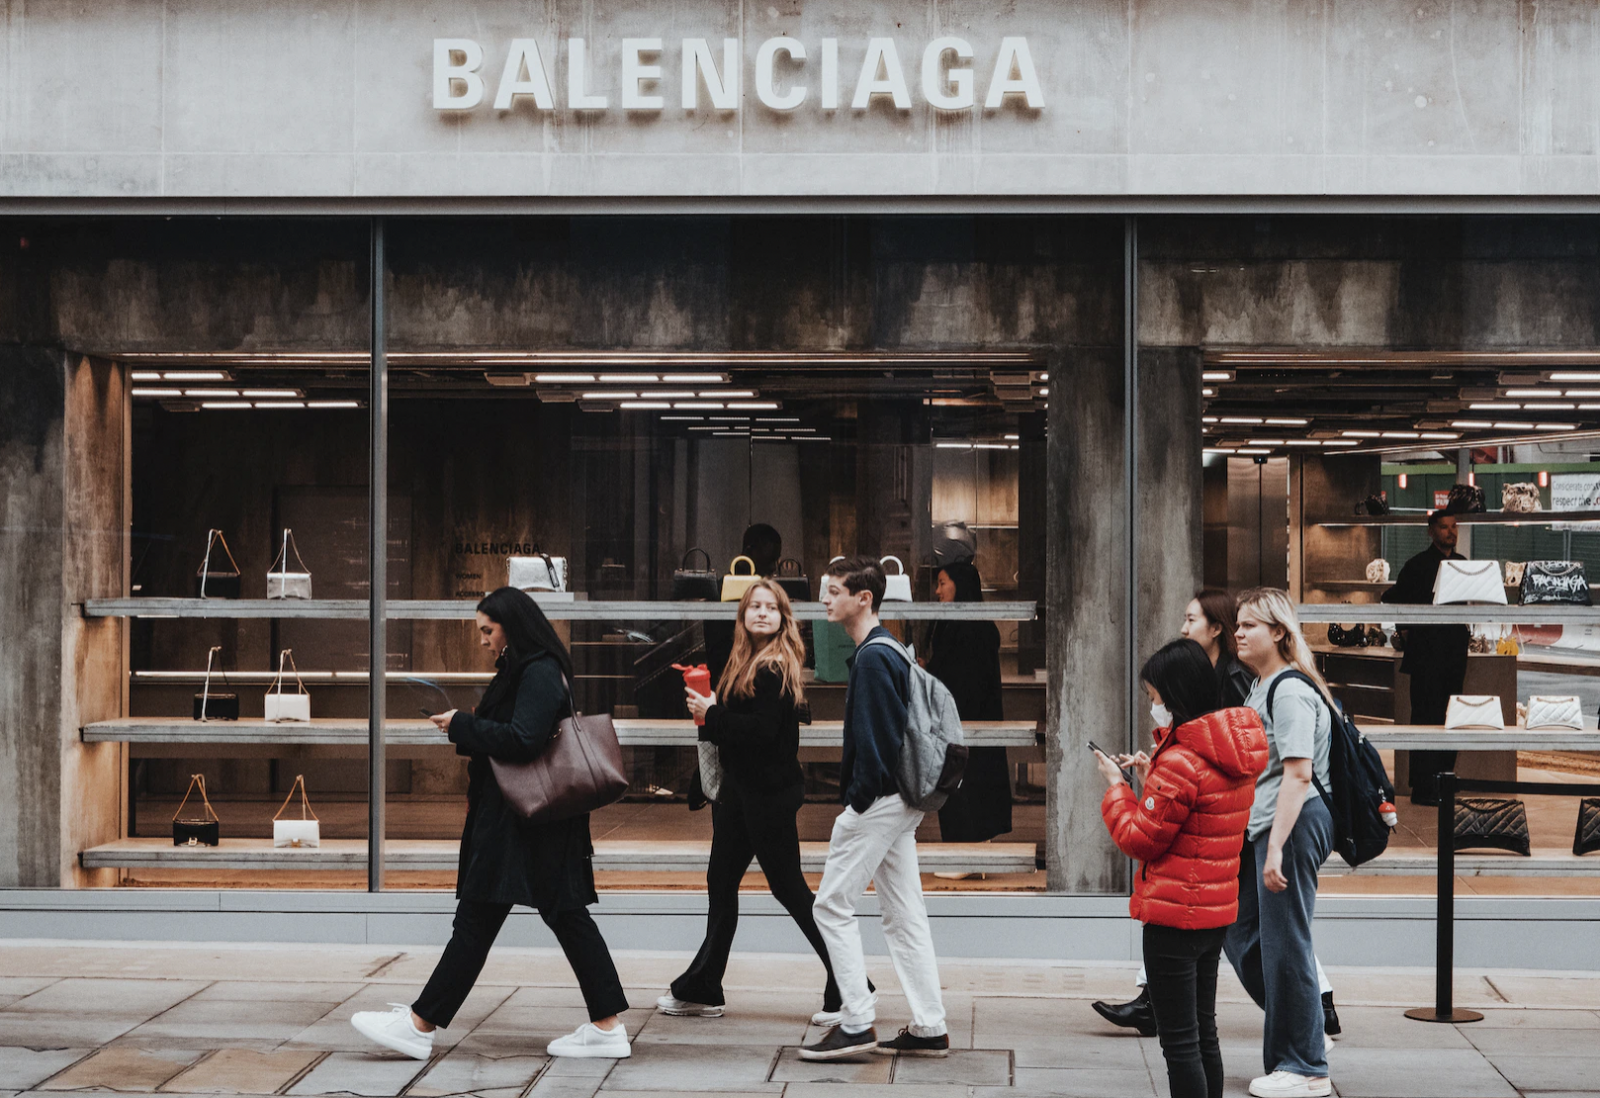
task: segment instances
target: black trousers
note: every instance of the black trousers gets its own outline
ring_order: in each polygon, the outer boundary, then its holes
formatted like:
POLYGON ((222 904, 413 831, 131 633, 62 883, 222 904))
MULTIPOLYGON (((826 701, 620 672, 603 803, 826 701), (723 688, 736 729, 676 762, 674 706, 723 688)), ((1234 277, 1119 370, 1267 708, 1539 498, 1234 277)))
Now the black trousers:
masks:
MULTIPOLYGON (((451 938, 425 988, 411 1007, 419 1017, 437 1026, 448 1027, 477 980, 494 941, 513 905, 459 899, 451 938)), ((554 934, 576 976, 592 1022, 628 1010, 628 1002, 605 941, 586 907, 539 913, 554 934)))
POLYGON ((709 905, 706 938, 687 970, 671 983, 671 993, 677 999, 709 1005, 725 1004, 722 984, 738 922, 739 885, 753 859, 758 861, 772 895, 783 905, 823 962, 827 975, 823 1009, 839 1010, 841 1000, 825 944, 812 915, 813 894, 802 873, 796 817, 804 793, 800 788, 774 796, 739 792, 726 774, 718 801, 712 803, 713 839, 706 879, 709 905))
POLYGON ((1224 1074, 1216 1023, 1216 996, 1219 960, 1227 928, 1188 930, 1145 924, 1143 934, 1143 950, 1150 1000, 1158 1025, 1161 1048, 1167 1064, 1171 1098, 1222 1098, 1224 1074))
MULTIPOLYGON (((1463 691, 1465 668, 1425 668, 1410 673, 1411 720, 1413 724, 1441 725, 1445 723, 1449 697, 1463 691)), ((1409 769, 1412 801, 1437 804, 1438 796, 1437 775, 1455 768, 1457 753, 1453 751, 1411 751, 1409 769)))

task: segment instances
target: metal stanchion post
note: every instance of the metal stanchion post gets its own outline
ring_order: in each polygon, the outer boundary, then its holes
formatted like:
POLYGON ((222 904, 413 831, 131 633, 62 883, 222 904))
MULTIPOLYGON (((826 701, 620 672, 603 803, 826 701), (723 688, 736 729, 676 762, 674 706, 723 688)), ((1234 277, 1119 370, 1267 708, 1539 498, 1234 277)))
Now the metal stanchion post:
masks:
POLYGON ((1482 1020, 1483 1014, 1469 1010, 1454 1010, 1453 1004, 1454 890, 1454 844, 1453 840, 1457 777, 1453 771, 1440 774, 1437 780, 1439 801, 1438 818, 1438 857, 1436 935, 1436 1005, 1431 1008, 1416 1008, 1405 1012, 1408 1018, 1429 1022, 1458 1023, 1482 1020))

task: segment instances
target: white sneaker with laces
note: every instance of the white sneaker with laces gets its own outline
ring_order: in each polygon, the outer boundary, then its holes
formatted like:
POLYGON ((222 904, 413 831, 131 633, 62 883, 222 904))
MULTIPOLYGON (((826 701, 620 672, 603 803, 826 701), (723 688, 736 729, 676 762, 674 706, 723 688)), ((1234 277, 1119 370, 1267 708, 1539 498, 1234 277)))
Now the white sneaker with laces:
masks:
POLYGON ((724 1016, 724 1006, 697 1003, 678 999, 669 993, 658 997, 657 1007, 664 1014, 672 1016, 718 1018, 724 1016))
MULTIPOLYGON (((843 1020, 843 1009, 836 1011, 830 1011, 824 1010, 816 1012, 811 1019, 812 1024, 819 1027, 832 1027, 841 1025, 843 1020)), ((875 1007, 878 1000, 878 993, 874 990, 870 995, 870 1004, 875 1007)))
POLYGON ((620 1059, 631 1057, 631 1048, 624 1025, 620 1022, 610 1031, 601 1030, 592 1023, 585 1023, 571 1034, 555 1039, 546 1048, 549 1055, 579 1058, 605 1058, 620 1059))
POLYGON ((1325 1078, 1320 1080, 1286 1071, 1280 1070, 1252 1080, 1249 1086, 1249 1094, 1258 1098, 1328 1098, 1332 1093, 1331 1080, 1325 1078))
POLYGON ((432 1055, 434 1031, 423 1032, 416 1029, 411 1020, 411 1009, 410 1005, 390 1003, 392 1010, 386 1012, 378 1011, 357 1012, 351 1018, 351 1024, 362 1035, 382 1046, 419 1060, 428 1060, 432 1055))
POLYGON ((1333 1050, 1335 1046, 1335 1040, 1332 1036, 1325 1034, 1324 1040, 1325 1048, 1325 1055, 1333 1050))

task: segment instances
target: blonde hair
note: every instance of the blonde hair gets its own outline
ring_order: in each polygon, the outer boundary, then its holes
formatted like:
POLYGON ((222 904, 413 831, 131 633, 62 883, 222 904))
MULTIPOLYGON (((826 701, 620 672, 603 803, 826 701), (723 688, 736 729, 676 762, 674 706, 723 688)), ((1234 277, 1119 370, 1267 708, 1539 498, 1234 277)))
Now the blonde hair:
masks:
POLYGON ((763 668, 770 668, 780 678, 781 688, 797 704, 804 702, 803 671, 805 650, 803 640, 788 597, 782 588, 770 580, 763 579, 751 584, 739 601, 732 651, 716 689, 723 698, 753 696, 755 676, 763 668), (779 630, 759 648, 745 625, 746 611, 755 593, 760 590, 771 592, 780 616, 779 630))
POLYGON ((1296 610, 1285 591, 1269 587, 1255 587, 1242 592, 1238 597, 1237 608, 1240 615, 1248 611, 1269 626, 1279 627, 1284 631, 1276 645, 1279 656, 1294 669, 1306 675, 1330 704, 1334 701, 1331 691, 1324 677, 1316 668, 1312 652, 1303 634, 1296 610))

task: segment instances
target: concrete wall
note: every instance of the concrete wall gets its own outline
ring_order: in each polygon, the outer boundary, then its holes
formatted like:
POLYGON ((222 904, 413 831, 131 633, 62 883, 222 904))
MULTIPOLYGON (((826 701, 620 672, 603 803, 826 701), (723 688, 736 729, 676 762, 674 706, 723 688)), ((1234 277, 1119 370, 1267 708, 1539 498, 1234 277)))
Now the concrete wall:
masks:
POLYGON ((1600 187, 1600 105, 1590 91, 1600 50, 1595 6, 1585 3, 1362 0, 1308 4, 1162 0, 1019 1, 997 9, 914 0, 875 4, 641 0, 618 12, 575 0, 415 0, 401 5, 345 0, 218 5, 146 0, 86 7, 64 0, 8 5, 0 76, 8 103, 0 130, 0 195, 66 198, 486 196, 1367 194, 1588 195, 1600 187), (1003 35, 1027 36, 1044 106, 934 112, 918 80, 923 46, 947 33, 969 39, 981 105, 1003 35), (743 97, 737 110, 684 111, 678 97, 682 37, 709 37, 720 66, 722 36, 740 37, 743 97), (470 112, 436 111, 431 102, 434 37, 471 36, 485 47, 486 104, 470 112), (779 114, 756 100, 751 69, 762 40, 790 34, 807 45, 811 98, 797 110, 779 114), (550 70, 556 110, 490 107, 512 37, 533 37, 550 70), (910 106, 848 109, 870 35, 892 36, 906 70, 910 106), (662 111, 621 111, 620 40, 633 35, 664 38, 662 111), (568 110, 564 40, 588 40, 592 92, 609 96, 608 112, 568 110), (820 109, 819 54, 823 38, 838 38, 842 109, 820 109))

